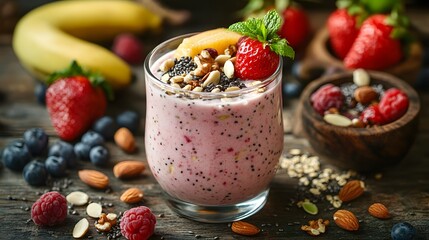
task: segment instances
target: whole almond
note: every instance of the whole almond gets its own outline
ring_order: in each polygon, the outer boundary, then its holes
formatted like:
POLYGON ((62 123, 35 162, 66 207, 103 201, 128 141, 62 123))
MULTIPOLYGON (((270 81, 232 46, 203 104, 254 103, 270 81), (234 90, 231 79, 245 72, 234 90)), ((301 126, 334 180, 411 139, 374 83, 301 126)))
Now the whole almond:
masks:
POLYGON ((373 203, 368 209, 369 214, 373 216, 374 217, 381 219, 387 219, 391 217, 389 211, 386 206, 380 203, 373 203))
POLYGON ((144 162, 135 160, 128 160, 117 163, 114 167, 113 172, 115 177, 120 178, 131 178, 135 177, 140 176, 145 169, 145 165, 144 162))
POLYGON ((98 171, 94 170, 82 170, 78 172, 78 175, 82 182, 83 182, 92 187, 100 189, 105 189, 109 184, 109 178, 104 174, 98 171))
POLYGON ((362 87, 358 87, 354 92, 354 97, 357 102, 364 104, 368 104, 377 99, 378 95, 376 91, 370 86, 360 86, 362 87))
POLYGON ((247 222, 241 221, 235 221, 237 222, 233 222, 231 226, 232 231, 238 234, 243 235, 250 236, 258 234, 260 231, 260 229, 256 226, 247 222))
POLYGON ((339 199, 344 202, 348 202, 353 200, 357 198, 363 194, 365 189, 365 185, 363 181, 357 180, 350 180, 352 181, 348 181, 341 189, 339 193, 339 199))
POLYGON ((134 152, 136 148, 135 144, 135 140, 134 136, 130 130, 124 127, 122 127, 117 130, 114 135, 114 140, 117 145, 124 151, 130 153, 134 152))
POLYGON ((126 203, 136 203, 141 201, 142 199, 143 201, 143 191, 137 188, 129 188, 121 195, 120 200, 126 203))
POLYGON ((347 210, 339 210, 335 212, 333 216, 334 222, 341 228, 345 230, 352 231, 357 231, 359 228, 359 224, 358 220, 355 215, 351 212, 347 210))

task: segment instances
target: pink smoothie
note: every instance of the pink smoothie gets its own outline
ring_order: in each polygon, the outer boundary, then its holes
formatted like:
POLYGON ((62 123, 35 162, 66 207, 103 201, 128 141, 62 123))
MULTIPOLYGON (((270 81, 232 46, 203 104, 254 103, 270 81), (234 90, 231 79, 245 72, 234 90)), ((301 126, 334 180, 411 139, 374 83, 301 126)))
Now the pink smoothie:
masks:
MULTIPOLYGON (((252 198, 268 188, 271 180, 275 174, 283 146, 282 103, 281 90, 281 72, 277 78, 265 87, 265 91, 251 91, 239 97, 224 99, 193 99, 169 93, 149 81, 146 84, 146 99, 147 97, 145 143, 147 158, 152 172, 162 188, 170 195, 181 200, 196 204, 211 205, 228 205, 242 202, 252 198)), ((152 69, 154 75, 157 71, 156 67, 152 69)), ((153 66, 160 66, 159 62, 153 66)))

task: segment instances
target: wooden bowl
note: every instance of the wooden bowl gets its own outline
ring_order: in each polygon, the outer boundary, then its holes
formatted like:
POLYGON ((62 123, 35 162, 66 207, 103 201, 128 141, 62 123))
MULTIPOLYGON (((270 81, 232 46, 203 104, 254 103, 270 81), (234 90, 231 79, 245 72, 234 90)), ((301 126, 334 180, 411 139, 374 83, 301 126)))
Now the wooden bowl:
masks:
MULTIPOLYGON (((316 68, 322 68, 335 67, 343 70, 347 70, 342 61, 332 54, 329 45, 329 34, 327 28, 325 27, 317 32, 311 42, 310 42, 302 62, 302 67, 301 72, 305 75, 313 69, 316 68)), ((412 85, 416 82, 421 67, 422 59, 422 47, 420 43, 416 41, 410 45, 409 52, 407 58, 392 67, 381 70, 384 72, 389 73, 407 82, 412 85)), ((303 79, 306 79, 306 76, 302 76, 303 79)))
POLYGON ((351 169, 363 172, 370 172, 380 170, 396 164, 407 154, 415 139, 418 128, 418 115, 420 111, 420 102, 418 94, 410 85, 394 76, 383 72, 368 71, 371 77, 371 84, 380 83, 387 89, 393 87, 399 88, 407 94, 409 98, 409 106, 407 112, 399 119, 391 123, 384 125, 365 128, 341 127, 332 125, 324 121, 322 116, 314 110, 310 101, 311 94, 324 84, 331 83, 335 85, 340 85, 346 82, 351 82, 353 77, 352 72, 349 71, 320 78, 307 85, 302 94, 300 99, 301 109, 300 115, 301 119, 303 134, 308 140, 314 150, 326 158, 327 161, 341 168, 347 169, 351 169))

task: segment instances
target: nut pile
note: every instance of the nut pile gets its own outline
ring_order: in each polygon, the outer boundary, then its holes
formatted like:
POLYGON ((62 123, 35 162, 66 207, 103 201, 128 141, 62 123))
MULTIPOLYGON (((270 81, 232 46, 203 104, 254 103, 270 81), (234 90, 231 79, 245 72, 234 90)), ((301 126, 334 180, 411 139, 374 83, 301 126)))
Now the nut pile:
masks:
POLYGON ((328 123, 337 126, 362 128, 366 127, 379 126, 390 123, 398 119, 406 113, 409 103, 408 96, 402 90, 395 88, 387 88, 380 83, 371 84, 370 76, 364 69, 356 69, 353 73, 353 82, 347 82, 337 86, 331 83, 324 84, 311 95, 311 103, 313 107, 323 118, 328 123))
POLYGON ((247 87, 239 79, 234 76, 234 67, 235 55, 237 50, 235 45, 230 45, 224 52, 223 54, 219 54, 215 49, 207 49, 203 50, 193 58, 186 56, 179 59, 166 59, 161 65, 159 69, 162 73, 161 81, 171 85, 172 86, 186 90, 197 92, 210 92, 214 93, 219 92, 225 92, 238 90, 247 87))

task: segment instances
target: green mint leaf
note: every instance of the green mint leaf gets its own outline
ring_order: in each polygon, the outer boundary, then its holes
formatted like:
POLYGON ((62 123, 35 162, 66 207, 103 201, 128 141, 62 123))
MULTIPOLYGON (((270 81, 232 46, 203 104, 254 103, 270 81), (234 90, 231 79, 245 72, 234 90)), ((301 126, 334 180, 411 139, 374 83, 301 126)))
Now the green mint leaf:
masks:
POLYGON ((230 25, 228 29, 232 31, 237 32, 243 35, 257 40, 263 44, 270 46, 270 49, 277 54, 283 56, 294 58, 295 54, 293 48, 289 46, 286 40, 279 37, 278 33, 277 33, 282 23, 282 19, 276 10, 269 10, 263 18, 250 18, 243 22, 240 22, 230 25))
POLYGON ((294 59, 295 55, 295 52, 293 48, 286 43, 288 42, 284 39, 280 39, 280 40, 274 42, 270 44, 270 46, 271 50, 279 55, 293 59, 294 59))
POLYGON ((263 21, 264 25, 267 30, 267 36, 271 37, 272 36, 277 33, 281 25, 282 21, 280 16, 277 11, 273 10, 271 10, 264 16, 263 21))
POLYGON ((350 7, 353 3, 353 1, 351 0, 337 0, 336 3, 337 8, 342 9, 350 7))

